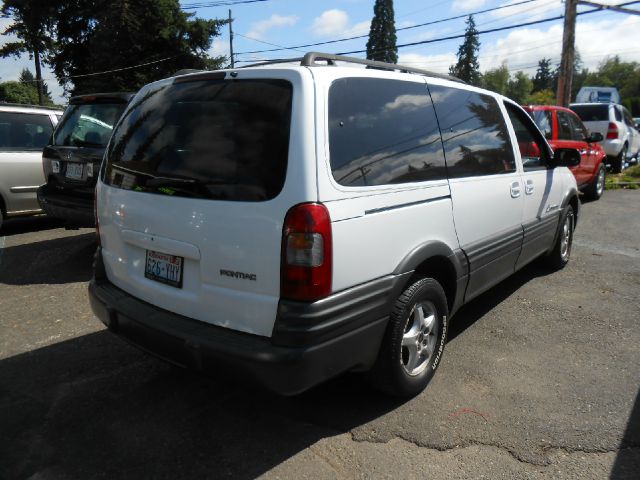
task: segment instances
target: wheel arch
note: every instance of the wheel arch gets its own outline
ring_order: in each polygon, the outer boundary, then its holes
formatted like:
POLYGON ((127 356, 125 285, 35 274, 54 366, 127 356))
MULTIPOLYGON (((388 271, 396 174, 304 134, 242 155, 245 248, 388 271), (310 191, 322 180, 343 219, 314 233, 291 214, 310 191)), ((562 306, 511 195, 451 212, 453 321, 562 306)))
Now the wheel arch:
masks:
POLYGON ((430 277, 439 282, 446 295, 449 312, 451 316, 460 305, 466 283, 468 265, 466 257, 461 249, 453 250, 443 242, 437 241, 429 241, 417 247, 404 258, 393 272, 398 275, 409 272, 414 272, 402 287, 402 291, 419 278, 430 277))

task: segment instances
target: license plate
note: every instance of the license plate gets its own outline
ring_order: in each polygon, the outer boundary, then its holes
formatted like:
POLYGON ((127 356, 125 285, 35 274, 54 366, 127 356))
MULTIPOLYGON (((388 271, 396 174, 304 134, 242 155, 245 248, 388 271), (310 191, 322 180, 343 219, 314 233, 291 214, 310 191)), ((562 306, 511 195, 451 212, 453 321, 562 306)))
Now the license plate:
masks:
POLYGON ((82 179, 83 166, 79 163, 67 163, 65 175, 68 178, 78 180, 82 179))
POLYGON ((177 288, 182 288, 183 266, 183 257, 176 256, 148 250, 146 252, 145 277, 177 288))

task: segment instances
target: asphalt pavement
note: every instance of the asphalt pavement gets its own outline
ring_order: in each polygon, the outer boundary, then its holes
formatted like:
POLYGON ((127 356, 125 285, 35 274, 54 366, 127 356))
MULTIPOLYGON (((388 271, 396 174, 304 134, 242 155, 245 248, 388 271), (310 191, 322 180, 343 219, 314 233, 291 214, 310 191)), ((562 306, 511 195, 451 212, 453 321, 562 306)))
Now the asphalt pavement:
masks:
POLYGON ((91 230, 66 231, 47 217, 8 220, 0 233, 0 479, 199 478, 347 478, 640 479, 640 317, 638 299, 640 283, 640 191, 607 191, 600 201, 583 204, 570 263, 563 271, 551 273, 535 262, 464 307, 453 320, 443 361, 433 381, 422 394, 406 402, 380 395, 355 374, 347 374, 294 398, 283 398, 253 387, 188 372, 150 357, 107 332, 91 313, 86 292, 96 240, 91 230))

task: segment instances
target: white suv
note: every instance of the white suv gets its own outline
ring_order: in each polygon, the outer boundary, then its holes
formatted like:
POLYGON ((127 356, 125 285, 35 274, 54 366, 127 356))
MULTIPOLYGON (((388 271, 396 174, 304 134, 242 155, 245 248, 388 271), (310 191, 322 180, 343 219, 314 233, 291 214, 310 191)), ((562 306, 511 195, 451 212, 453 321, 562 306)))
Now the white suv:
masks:
POLYGON ((47 143, 56 124, 62 114, 61 110, 37 106, 7 104, 0 103, 0 229, 4 218, 14 216, 42 213, 36 197, 36 192, 39 186, 45 182, 42 164, 42 150, 47 143))
POLYGON ((310 52, 296 65, 272 64, 234 70, 196 73, 167 79, 145 86, 132 100, 112 135, 97 185, 97 214, 100 242, 89 294, 94 313, 113 331, 146 350, 175 363, 205 371, 235 371, 283 394, 295 394, 346 371, 366 371, 377 386, 396 395, 415 395, 425 387, 442 358, 450 318, 464 304, 541 255, 560 268, 568 261, 579 207, 575 178, 565 166, 580 160, 577 150, 552 151, 526 112, 510 100, 452 79, 407 67, 310 52), (337 66, 341 62, 375 66, 371 69, 337 66))
POLYGON ((622 105, 611 103, 575 103, 570 105, 571 109, 576 112, 590 132, 597 132, 602 134, 604 138, 602 144, 607 156, 607 162, 614 173, 620 173, 627 162, 638 157, 640 153, 640 133, 636 128, 636 124, 628 110, 622 105))

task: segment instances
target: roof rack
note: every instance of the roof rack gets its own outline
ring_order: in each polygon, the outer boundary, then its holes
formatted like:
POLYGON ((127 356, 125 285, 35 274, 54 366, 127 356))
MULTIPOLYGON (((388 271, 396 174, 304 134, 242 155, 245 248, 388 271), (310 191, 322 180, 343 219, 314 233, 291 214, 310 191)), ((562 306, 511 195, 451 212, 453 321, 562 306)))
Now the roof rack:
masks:
POLYGON ((299 57, 284 59, 276 59, 248 65, 239 68, 260 66, 283 63, 300 62, 300 65, 310 67, 315 66, 319 66, 318 61, 326 61, 328 66, 335 66, 337 61, 349 63, 361 64, 371 68, 402 72, 403 73, 415 73, 448 80, 463 83, 465 82, 454 76, 443 74, 407 66, 340 55, 315 52, 308 52, 303 57, 299 57))
POLYGON ((0 106, 22 107, 23 108, 40 109, 56 111, 64 110, 64 106, 60 107, 52 106, 45 106, 28 104, 24 104, 8 102, 0 101, 0 106))

